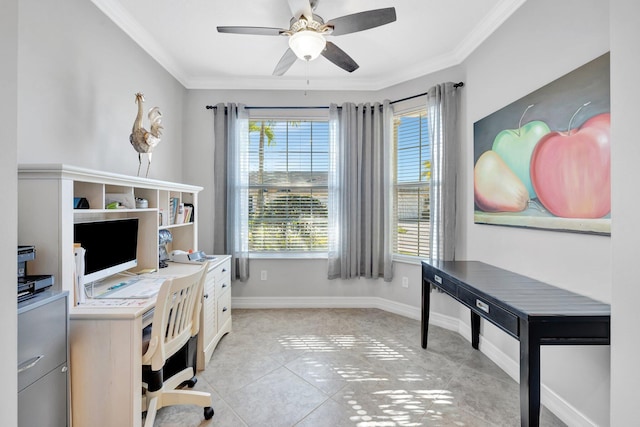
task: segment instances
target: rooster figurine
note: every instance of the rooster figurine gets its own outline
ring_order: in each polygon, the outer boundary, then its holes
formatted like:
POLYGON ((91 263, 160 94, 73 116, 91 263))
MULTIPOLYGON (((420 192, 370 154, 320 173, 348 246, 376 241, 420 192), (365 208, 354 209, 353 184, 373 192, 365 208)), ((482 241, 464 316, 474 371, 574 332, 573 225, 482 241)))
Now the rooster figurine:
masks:
POLYGON ((158 107, 154 107, 149 110, 148 115, 150 122, 150 132, 143 128, 143 109, 144 95, 141 93, 136 93, 136 102, 138 106, 138 110, 136 118, 133 125, 132 132, 130 136, 130 142, 134 148, 138 153, 139 162, 138 177, 140 172, 142 154, 145 153, 148 155, 148 164, 145 177, 148 176, 152 158, 152 150, 160 143, 162 131, 161 121, 162 115, 158 107))

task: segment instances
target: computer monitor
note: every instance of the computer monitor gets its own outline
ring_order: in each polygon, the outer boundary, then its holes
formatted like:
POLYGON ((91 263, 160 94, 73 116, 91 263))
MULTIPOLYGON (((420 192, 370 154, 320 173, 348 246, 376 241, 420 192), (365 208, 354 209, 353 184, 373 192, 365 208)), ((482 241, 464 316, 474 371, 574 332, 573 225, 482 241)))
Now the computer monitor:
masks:
POLYGON ((84 274, 78 277, 79 284, 83 285, 100 280, 137 266, 138 218, 120 219, 74 223, 74 242, 79 244, 85 249, 84 274))

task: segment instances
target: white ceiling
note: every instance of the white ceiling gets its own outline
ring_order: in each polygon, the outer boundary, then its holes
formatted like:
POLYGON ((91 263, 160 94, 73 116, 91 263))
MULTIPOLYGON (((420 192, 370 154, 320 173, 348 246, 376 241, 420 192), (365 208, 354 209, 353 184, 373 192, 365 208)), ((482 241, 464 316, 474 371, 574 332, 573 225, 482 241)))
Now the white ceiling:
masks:
POLYGON ((250 26, 288 28, 291 15, 287 0, 92 0, 103 12, 186 87, 192 89, 298 89, 302 87, 326 90, 378 90, 455 65, 459 64, 515 11, 527 0, 320 0, 314 13, 328 21, 333 18, 372 9, 395 6, 397 18, 395 22, 361 32, 326 37, 351 56, 361 67, 350 74, 321 57, 309 63, 299 60, 281 77, 272 76, 273 69, 288 46, 288 38, 283 36, 266 36, 217 33, 216 26, 250 26))

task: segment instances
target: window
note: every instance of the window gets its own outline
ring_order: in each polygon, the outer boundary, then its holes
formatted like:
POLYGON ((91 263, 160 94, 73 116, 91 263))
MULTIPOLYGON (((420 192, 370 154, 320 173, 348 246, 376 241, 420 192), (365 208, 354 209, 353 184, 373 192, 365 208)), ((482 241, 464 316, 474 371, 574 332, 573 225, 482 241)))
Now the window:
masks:
POLYGON ((249 251, 276 253, 313 252, 326 253, 328 246, 327 230, 328 222, 327 200, 328 196, 329 128, 327 121, 294 121, 250 120, 249 128, 249 251))
POLYGON ((429 136, 427 122, 427 112, 425 108, 420 110, 402 114, 396 114, 394 122, 394 136, 396 172, 394 214, 394 231, 393 248, 395 254, 413 256, 425 257, 429 256, 430 201, 429 185, 431 169, 429 136))

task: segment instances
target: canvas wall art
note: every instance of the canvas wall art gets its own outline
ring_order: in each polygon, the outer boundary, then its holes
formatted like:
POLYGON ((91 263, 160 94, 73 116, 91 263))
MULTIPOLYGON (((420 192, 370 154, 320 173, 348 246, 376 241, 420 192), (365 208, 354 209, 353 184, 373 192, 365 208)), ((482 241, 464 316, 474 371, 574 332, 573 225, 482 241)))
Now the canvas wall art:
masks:
POLYGON ((475 223, 610 235, 611 224, 610 139, 610 78, 609 57, 607 53, 482 119, 474 123, 474 219, 475 223))

